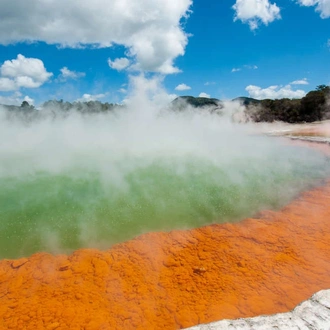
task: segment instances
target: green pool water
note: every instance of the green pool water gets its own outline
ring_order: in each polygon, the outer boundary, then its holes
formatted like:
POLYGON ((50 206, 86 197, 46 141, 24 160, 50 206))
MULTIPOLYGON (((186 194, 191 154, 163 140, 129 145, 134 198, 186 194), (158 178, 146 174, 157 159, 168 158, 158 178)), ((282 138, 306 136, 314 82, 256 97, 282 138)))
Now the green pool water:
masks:
POLYGON ((0 178, 0 258, 11 258, 29 255, 38 251, 46 251, 55 253, 66 252, 83 247, 108 248, 115 243, 130 239, 144 232, 191 228, 213 223, 232 222, 254 214, 261 209, 268 208, 277 209, 294 197, 301 191, 327 175, 327 161, 321 154, 298 149, 283 147, 287 157, 285 161, 275 153, 270 155, 263 160, 246 157, 233 159, 225 163, 216 163, 194 157, 175 157, 171 159, 159 157, 150 162, 142 162, 129 158, 121 161, 134 163, 134 166, 122 173, 119 181, 111 177, 105 177, 100 172, 81 168, 73 169, 59 173, 51 173, 44 171, 0 178), (306 161, 306 152, 313 161, 306 161))

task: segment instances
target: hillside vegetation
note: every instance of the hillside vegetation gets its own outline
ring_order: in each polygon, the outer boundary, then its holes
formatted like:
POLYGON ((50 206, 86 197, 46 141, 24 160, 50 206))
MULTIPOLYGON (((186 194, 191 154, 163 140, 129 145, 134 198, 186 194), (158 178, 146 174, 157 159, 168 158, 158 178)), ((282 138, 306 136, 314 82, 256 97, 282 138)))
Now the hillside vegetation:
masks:
MULTIPOLYGON (((239 97, 232 100, 240 103, 244 110, 244 120, 256 122, 266 122, 281 121, 290 123, 309 122, 318 121, 326 119, 330 119, 330 87, 325 85, 320 85, 314 90, 309 92, 306 96, 301 99, 290 99, 286 98, 280 99, 269 99, 259 100, 247 97, 239 97)), ((83 114, 99 113, 103 113, 125 108, 123 105, 108 103, 102 103, 98 101, 80 102, 65 102, 62 100, 51 100, 46 102, 40 107, 39 111, 25 101, 20 106, 6 105, 1 106, 6 112, 7 117, 30 119, 40 118, 44 116, 49 116, 66 115, 73 111, 76 111, 83 114)), ((215 98, 211 98, 187 96, 180 96, 171 103, 170 109, 176 111, 185 111, 188 107, 206 111, 215 112, 221 115, 225 110, 225 105, 223 101, 215 98)))
MULTIPOLYGON (((290 123, 305 122, 312 122, 330 118, 330 87, 325 85, 320 85, 314 90, 309 92, 306 96, 301 99, 290 99, 286 98, 280 99, 269 99, 259 100, 247 97, 239 97, 232 100, 233 101, 238 102, 245 108, 244 111, 246 120, 257 122, 266 122, 281 121, 290 123)), ((181 110, 187 105, 197 108, 211 107, 211 110, 218 108, 223 108, 223 102, 217 99, 196 98, 189 96, 182 97, 179 97, 171 103, 175 106, 179 106, 181 110)))
POLYGON ((309 92, 306 96, 301 99, 286 99, 288 98, 273 100, 267 99, 256 102, 251 102, 246 107, 246 113, 251 117, 252 121, 259 122, 265 122, 282 121, 291 123, 302 122, 312 122, 330 118, 330 86, 320 85, 314 90, 309 92))

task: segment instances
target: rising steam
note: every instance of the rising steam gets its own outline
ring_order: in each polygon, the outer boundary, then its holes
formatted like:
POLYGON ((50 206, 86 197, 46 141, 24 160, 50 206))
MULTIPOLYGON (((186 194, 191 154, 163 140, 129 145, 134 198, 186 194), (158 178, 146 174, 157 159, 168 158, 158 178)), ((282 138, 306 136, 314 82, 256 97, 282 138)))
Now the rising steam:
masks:
POLYGON ((109 248, 111 244, 131 238, 148 231, 190 228, 216 222, 235 221, 254 214, 265 207, 278 208, 316 180, 324 178, 329 169, 325 157, 312 150, 285 145, 283 141, 255 134, 252 126, 234 124, 231 119, 233 105, 227 105, 222 112, 231 116, 191 110, 179 112, 171 111, 164 108, 170 97, 161 89, 157 80, 149 80, 133 77, 133 92, 125 107, 106 114, 81 115, 77 110, 65 116, 44 116, 40 119, 27 122, 6 117, 5 111, 0 111, 0 257, 15 257, 39 251, 62 252, 81 247, 94 247, 109 248))

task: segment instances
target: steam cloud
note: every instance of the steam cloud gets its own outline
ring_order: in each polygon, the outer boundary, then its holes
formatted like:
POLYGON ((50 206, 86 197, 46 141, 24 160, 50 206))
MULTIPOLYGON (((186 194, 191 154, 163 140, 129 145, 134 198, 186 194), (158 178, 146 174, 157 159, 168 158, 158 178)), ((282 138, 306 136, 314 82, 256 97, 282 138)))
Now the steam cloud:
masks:
POLYGON ((147 80, 141 76, 132 78, 133 92, 127 102, 127 108, 105 114, 82 115, 77 110, 66 116, 48 117, 30 122, 6 118, 5 110, 0 111, 0 215, 0 245, 1 257, 11 257, 43 250, 54 252, 66 251, 81 247, 109 247, 113 243, 130 238, 147 231, 194 227, 216 222, 231 221, 254 214, 264 207, 278 208, 310 184, 312 180, 324 178, 328 169, 325 157, 312 150, 285 146, 282 141, 254 134, 253 126, 234 124, 230 118, 237 105, 227 104, 223 111, 231 116, 221 116, 205 111, 188 110, 181 112, 170 111, 163 106, 171 97, 163 91, 157 79, 147 80))

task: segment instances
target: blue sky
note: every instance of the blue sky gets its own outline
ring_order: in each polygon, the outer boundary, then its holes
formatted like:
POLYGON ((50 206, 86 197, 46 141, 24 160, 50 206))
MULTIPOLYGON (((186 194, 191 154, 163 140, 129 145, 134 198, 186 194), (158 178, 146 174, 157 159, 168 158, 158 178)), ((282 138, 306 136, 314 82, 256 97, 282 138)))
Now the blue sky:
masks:
POLYGON ((49 99, 63 99, 68 101, 98 99, 103 102, 122 102, 130 88, 129 77, 142 74, 149 78, 159 76, 168 95, 201 95, 229 99, 239 96, 249 96, 259 98, 300 97, 320 84, 330 84, 330 0, 280 0, 275 3, 268 0, 236 0, 231 1, 215 0, 129 0, 125 2, 118 0, 99 0, 92 2, 85 0, 51 0, 47 1, 39 0, 2 0, 0 4, 0 103, 19 103, 24 99, 39 104, 49 99))

